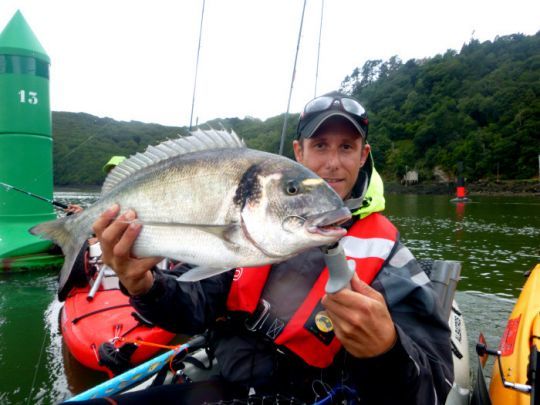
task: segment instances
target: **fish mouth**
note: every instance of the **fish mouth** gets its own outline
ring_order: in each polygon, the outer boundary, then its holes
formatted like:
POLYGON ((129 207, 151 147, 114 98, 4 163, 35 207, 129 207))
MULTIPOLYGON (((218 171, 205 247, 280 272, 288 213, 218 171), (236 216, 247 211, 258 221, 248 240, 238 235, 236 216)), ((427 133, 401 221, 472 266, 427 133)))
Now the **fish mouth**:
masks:
POLYGON ((347 231, 340 226, 351 218, 352 215, 350 211, 347 207, 342 207, 342 208, 314 216, 310 217, 306 223, 306 228, 308 232, 321 235, 327 237, 344 237, 347 231))

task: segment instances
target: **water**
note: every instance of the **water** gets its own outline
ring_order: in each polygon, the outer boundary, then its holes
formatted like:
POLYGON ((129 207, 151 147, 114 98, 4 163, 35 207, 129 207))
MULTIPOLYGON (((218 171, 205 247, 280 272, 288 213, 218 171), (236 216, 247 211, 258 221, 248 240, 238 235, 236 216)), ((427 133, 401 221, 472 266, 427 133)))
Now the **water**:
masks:
MULTIPOLYGON (((480 331, 485 333, 489 345, 497 346, 508 316, 524 281, 523 273, 539 261, 540 199, 533 197, 476 197, 472 203, 459 205, 451 204, 447 196, 434 196, 388 195, 386 213, 399 229, 403 240, 418 258, 450 259, 463 261, 462 280, 458 287, 457 299, 465 317, 471 349, 480 331)), ((103 379, 101 375, 83 368, 64 350, 58 327, 58 316, 61 304, 55 300, 56 274, 36 271, 31 273, 0 274, 0 404, 50 404, 68 398, 72 392, 79 392, 103 379)), ((61 201, 89 205, 96 197, 95 193, 63 192, 54 196, 61 201)))
POLYGON ((56 276, 48 273, 34 273, 0 274, 0 404, 20 403, 41 404, 54 403, 56 399, 69 395, 62 358, 62 342, 57 321, 61 304, 54 299, 56 288, 56 276))
POLYGON ((540 199, 536 197, 475 197, 471 203, 452 204, 448 202, 448 196, 438 196, 395 195, 388 197, 386 213, 399 229, 403 240, 418 258, 457 260, 463 262, 462 279, 458 288, 463 291, 473 290, 497 295, 501 297, 517 297, 524 280, 522 275, 538 262, 540 254, 540 199))

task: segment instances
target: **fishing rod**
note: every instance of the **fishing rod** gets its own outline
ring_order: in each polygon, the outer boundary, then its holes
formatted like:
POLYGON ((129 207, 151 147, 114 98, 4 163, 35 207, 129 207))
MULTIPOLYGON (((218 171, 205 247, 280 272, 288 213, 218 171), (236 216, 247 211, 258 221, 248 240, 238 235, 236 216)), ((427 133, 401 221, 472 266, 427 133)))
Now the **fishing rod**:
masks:
POLYGON ((206 345, 207 339, 205 335, 198 335, 175 349, 172 349, 146 362, 96 386, 73 397, 65 401, 68 402, 86 400, 114 395, 122 391, 138 382, 143 380, 155 374, 174 357, 181 353, 189 353, 206 345))
POLYGON ((200 51, 201 45, 201 41, 203 30, 203 26, 205 7, 205 0, 203 0, 200 24, 199 37, 197 52, 194 83, 192 102, 190 119, 189 128, 190 132, 192 129, 192 124, 195 101, 197 82, 199 62, 200 51))
MULTIPOLYGON (((74 396, 64 402, 72 402, 107 397, 120 393, 159 372, 163 366, 170 362, 175 357, 179 355, 186 355, 206 346, 207 342, 207 335, 197 335, 187 342, 156 357, 140 365, 114 377, 96 386, 74 396)), ((322 398, 312 405, 322 405, 331 404, 333 400, 337 395, 342 394, 348 397, 354 397, 356 391, 344 385, 339 385, 327 391, 327 396, 322 398)))
POLYGON ((57 201, 40 196, 28 191, 26 191, 11 185, 3 182, 0 182, 0 186, 3 186, 7 191, 14 190, 27 195, 46 202, 55 206, 59 207, 63 209, 67 209, 68 205, 65 204, 57 201))
POLYGON ((304 18, 305 11, 306 5, 307 0, 304 0, 299 29, 297 44, 292 75, 290 88, 289 93, 287 106, 287 110, 285 114, 283 126, 281 134, 279 150, 279 155, 283 155, 284 143, 286 135, 287 125, 293 88, 295 79, 298 56, 302 34, 304 18))
POLYGON ((320 24, 319 33, 318 48, 317 57, 316 70, 315 79, 314 94, 313 98, 317 97, 317 86, 318 82, 319 66, 320 57, 321 41, 323 24, 324 8, 324 0, 322 0, 321 3, 321 13, 320 24))

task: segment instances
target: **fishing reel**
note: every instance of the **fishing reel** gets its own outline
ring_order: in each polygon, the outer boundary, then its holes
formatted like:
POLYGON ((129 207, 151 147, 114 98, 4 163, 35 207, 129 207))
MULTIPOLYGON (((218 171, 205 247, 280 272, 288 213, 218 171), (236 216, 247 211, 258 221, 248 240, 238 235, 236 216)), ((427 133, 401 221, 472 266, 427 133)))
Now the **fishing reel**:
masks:
POLYGON ((178 352, 161 368, 151 386, 170 384, 188 384, 199 380, 198 373, 212 370, 214 363, 214 356, 213 351, 210 347, 209 334, 207 330, 204 334, 194 336, 189 342, 189 348, 178 352))

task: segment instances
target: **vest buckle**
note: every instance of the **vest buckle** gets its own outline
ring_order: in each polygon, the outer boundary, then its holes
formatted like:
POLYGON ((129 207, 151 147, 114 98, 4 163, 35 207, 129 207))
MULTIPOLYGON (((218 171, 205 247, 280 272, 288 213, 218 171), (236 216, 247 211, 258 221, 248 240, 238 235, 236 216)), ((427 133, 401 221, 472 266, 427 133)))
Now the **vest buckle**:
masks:
POLYGON ((268 317, 270 312, 270 307, 271 307, 269 302, 261 298, 257 307, 251 316, 248 317, 245 321, 245 327, 250 331, 255 331, 259 329, 264 323, 268 317))

